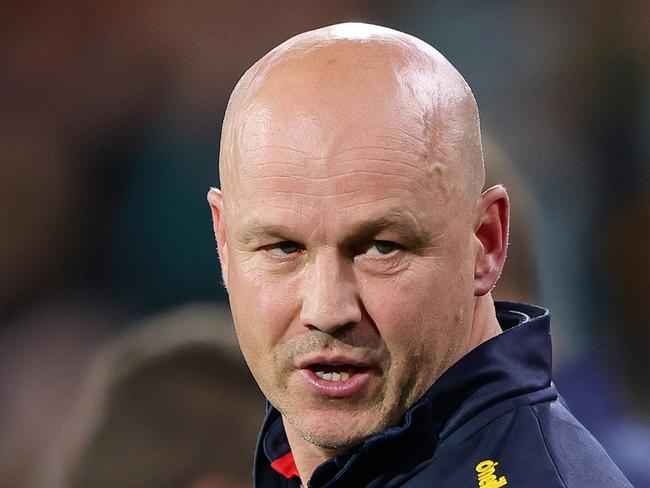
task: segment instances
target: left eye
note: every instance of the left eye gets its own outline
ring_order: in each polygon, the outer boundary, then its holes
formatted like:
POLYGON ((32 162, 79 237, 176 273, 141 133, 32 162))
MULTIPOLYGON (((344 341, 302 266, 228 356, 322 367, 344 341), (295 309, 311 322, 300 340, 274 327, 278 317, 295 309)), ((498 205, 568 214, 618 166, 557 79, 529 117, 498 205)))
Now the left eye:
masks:
POLYGON ((376 256, 389 254, 398 248, 398 246, 395 242, 380 240, 374 240, 370 245, 366 253, 370 255, 376 255, 376 256))

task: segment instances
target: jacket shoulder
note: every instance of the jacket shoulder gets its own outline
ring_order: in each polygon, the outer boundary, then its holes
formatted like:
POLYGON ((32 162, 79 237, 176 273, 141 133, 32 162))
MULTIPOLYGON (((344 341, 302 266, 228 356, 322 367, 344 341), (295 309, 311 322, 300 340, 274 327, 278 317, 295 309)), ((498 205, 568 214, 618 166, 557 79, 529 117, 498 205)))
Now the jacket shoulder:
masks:
POLYGON ((442 440, 431 462, 403 486, 411 488, 425 486, 496 488, 502 486, 524 486, 528 488, 607 488, 632 487, 598 442, 570 413, 560 402, 554 401, 531 405, 523 405, 485 420, 479 417, 442 440))
POLYGON ((603 487, 632 487, 631 483, 624 476, 600 444, 584 426, 559 402, 555 401, 536 405, 529 407, 531 413, 537 421, 540 435, 544 442, 549 462, 553 463, 565 486, 569 488, 582 486, 603 487))

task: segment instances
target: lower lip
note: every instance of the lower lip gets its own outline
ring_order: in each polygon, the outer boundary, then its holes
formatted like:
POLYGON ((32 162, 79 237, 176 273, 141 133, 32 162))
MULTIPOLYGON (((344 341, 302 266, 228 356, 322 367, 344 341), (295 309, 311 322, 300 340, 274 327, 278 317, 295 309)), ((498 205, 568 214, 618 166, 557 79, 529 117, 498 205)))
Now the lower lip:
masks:
POLYGON ((303 377, 316 392, 324 396, 335 398, 345 397, 354 395, 360 392, 366 385, 370 378, 369 372, 358 372, 352 375, 348 380, 342 381, 331 381, 325 380, 319 377, 311 369, 303 369, 299 371, 303 377))

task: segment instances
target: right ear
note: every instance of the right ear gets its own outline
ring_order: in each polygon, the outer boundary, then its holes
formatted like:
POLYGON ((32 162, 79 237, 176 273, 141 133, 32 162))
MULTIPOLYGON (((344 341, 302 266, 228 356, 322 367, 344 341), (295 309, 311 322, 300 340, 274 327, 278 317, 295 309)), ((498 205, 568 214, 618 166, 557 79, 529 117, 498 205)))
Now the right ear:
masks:
POLYGON ((210 205, 213 223, 213 227, 217 245, 218 254, 222 271, 222 279, 227 291, 228 289, 228 260, 225 218, 222 192, 216 188, 210 188, 207 198, 210 205))

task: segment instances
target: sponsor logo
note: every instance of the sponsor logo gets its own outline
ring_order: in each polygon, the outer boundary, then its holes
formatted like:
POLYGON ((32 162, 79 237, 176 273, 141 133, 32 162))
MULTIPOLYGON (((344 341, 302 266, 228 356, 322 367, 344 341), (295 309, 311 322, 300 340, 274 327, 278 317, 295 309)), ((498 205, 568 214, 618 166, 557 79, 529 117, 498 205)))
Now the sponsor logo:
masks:
POLYGON ((478 463, 475 468, 477 473, 478 483, 479 488, 496 488, 504 486, 508 484, 507 480, 505 476, 498 476, 495 469, 499 462, 494 462, 491 460, 485 460, 478 463))

